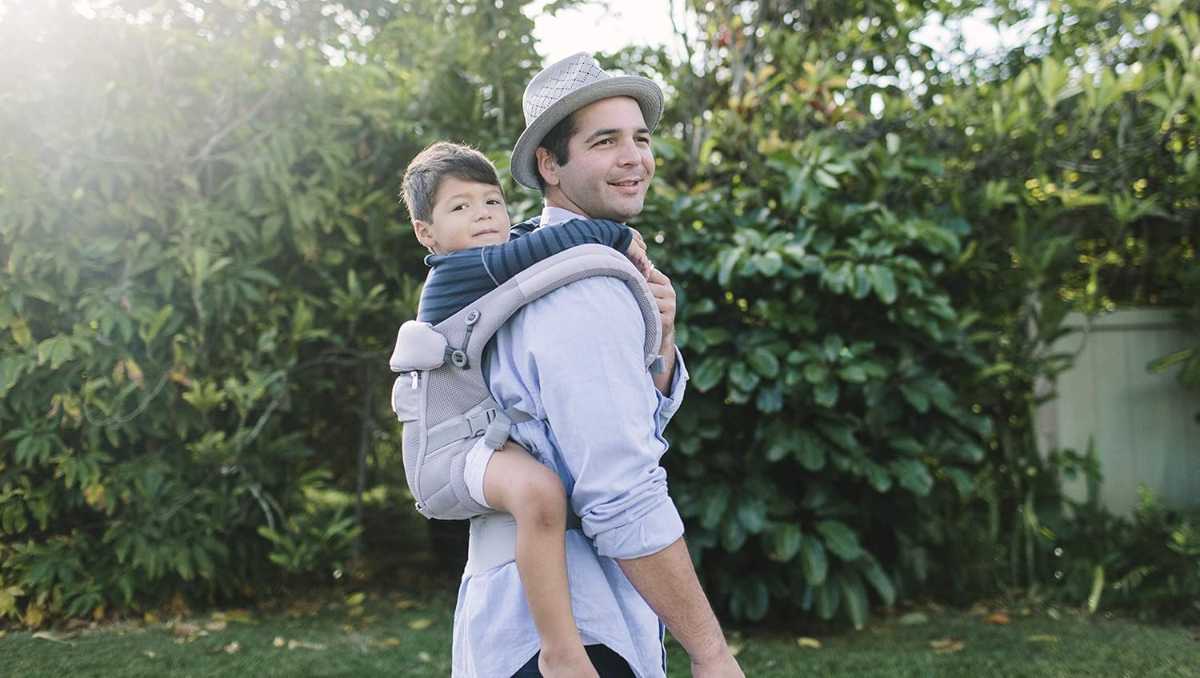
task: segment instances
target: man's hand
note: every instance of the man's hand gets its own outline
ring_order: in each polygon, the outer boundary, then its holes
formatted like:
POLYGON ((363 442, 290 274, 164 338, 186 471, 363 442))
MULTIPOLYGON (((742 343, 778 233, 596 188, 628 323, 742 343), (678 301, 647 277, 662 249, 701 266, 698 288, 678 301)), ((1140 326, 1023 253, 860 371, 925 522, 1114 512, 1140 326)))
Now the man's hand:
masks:
POLYGON ((661 353, 665 355, 674 351, 675 335, 676 294, 669 278, 663 273, 651 265, 647 279, 648 285, 655 298, 659 310, 662 323, 662 336, 661 353))
POLYGON ((626 255, 631 261, 642 275, 648 279, 652 265, 646 253, 646 245, 644 239, 637 230, 630 228, 633 234, 633 238, 626 251, 626 255))

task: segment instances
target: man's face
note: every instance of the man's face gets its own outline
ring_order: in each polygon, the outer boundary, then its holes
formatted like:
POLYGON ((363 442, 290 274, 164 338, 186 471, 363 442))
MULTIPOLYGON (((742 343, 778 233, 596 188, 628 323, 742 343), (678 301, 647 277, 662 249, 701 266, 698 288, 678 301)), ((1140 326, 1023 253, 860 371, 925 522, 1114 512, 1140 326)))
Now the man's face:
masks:
MULTIPOLYGON (((575 115, 575 130, 568 142, 569 153, 567 165, 559 165, 549 156, 550 174, 546 196, 547 204, 572 210, 592 218, 604 218, 623 222, 642 212, 645 195, 656 168, 651 149, 651 135, 637 102, 629 97, 616 97, 598 101, 578 110, 575 115)), ((547 152, 539 148, 539 155, 547 152)))
POLYGON ((436 192, 430 221, 414 221, 414 229, 421 243, 438 254, 503 243, 508 240, 510 222, 500 187, 489 184, 463 180, 452 176, 446 176, 441 181, 436 192))

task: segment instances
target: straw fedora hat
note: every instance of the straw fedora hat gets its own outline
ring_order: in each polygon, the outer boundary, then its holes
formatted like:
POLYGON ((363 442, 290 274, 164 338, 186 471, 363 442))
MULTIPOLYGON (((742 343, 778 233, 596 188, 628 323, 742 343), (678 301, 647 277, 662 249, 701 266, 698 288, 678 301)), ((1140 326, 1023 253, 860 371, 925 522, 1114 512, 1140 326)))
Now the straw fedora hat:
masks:
POLYGON ((539 189, 535 150, 552 128, 570 114, 587 105, 606 98, 625 96, 635 99, 638 103, 648 128, 653 131, 660 119, 663 106, 662 90, 651 80, 637 76, 614 76, 605 72, 590 54, 581 52, 550 65, 533 77, 522 96, 526 127, 513 149, 510 166, 512 175, 520 184, 533 189, 539 189))

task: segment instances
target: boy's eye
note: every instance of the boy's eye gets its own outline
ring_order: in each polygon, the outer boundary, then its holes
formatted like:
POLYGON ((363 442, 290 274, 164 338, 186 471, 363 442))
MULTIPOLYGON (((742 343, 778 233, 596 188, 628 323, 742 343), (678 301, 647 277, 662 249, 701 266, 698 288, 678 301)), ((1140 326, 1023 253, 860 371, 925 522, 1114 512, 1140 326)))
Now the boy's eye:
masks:
POLYGON ((451 212, 459 211, 466 208, 466 204, 459 204, 452 206, 450 209, 451 212))

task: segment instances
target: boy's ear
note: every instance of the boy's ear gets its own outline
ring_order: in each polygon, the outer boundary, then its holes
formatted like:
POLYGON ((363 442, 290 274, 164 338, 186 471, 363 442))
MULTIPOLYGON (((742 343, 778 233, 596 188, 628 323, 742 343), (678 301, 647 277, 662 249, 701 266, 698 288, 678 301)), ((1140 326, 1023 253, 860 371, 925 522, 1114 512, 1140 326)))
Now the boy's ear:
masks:
POLYGON ((432 251, 436 242, 432 232, 430 223, 422 220, 413 219, 412 224, 414 233, 419 242, 428 249, 432 251))
POLYGON ((537 169, 546 185, 549 186, 556 186, 560 183, 557 175, 559 166, 553 153, 543 147, 536 147, 535 153, 537 169))

